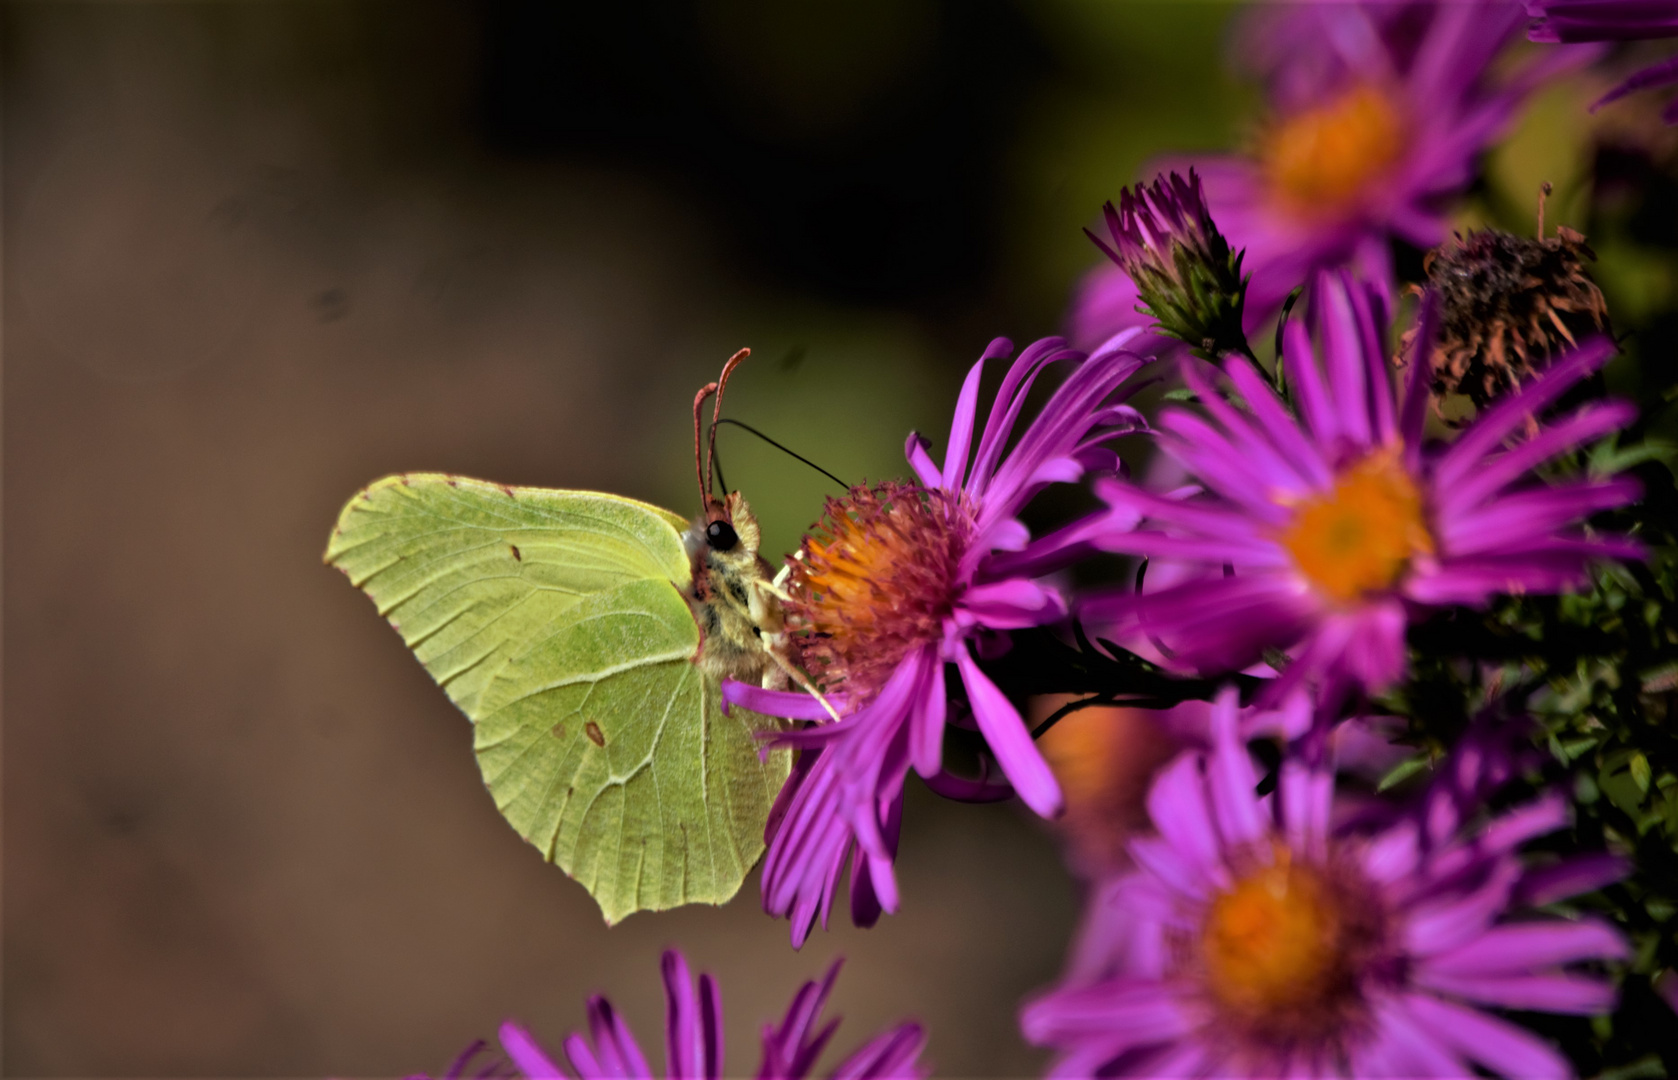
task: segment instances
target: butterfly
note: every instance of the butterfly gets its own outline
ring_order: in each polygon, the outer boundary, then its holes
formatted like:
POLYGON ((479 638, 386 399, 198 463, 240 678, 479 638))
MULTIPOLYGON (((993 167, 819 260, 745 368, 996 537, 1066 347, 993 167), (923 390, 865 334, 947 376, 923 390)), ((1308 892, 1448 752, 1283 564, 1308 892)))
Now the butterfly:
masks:
POLYGON ((379 480, 348 500, 333 531, 324 558, 367 594, 474 727, 474 747, 485 784, 510 825, 592 894, 609 925, 635 912, 730 900, 764 849, 764 823, 790 768, 790 751, 765 746, 758 733, 779 730, 782 722, 736 707, 722 713, 720 680, 727 677, 773 686, 807 682, 791 661, 782 626, 782 594, 759 551, 760 527, 738 490, 720 499, 711 494, 715 429, 728 376, 750 351, 731 356, 718 381, 701 389, 694 401, 695 457, 703 512, 694 520, 630 498, 597 492, 516 487, 442 474, 402 474, 379 480), (702 409, 714 393, 711 443, 701 463, 702 409))

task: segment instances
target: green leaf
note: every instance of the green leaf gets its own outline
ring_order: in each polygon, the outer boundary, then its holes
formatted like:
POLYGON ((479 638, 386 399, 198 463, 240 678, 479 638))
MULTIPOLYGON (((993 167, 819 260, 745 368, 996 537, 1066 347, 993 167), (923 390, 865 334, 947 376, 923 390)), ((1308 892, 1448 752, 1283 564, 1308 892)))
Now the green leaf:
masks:
POLYGON ((1629 758, 1628 770, 1632 779, 1642 793, 1646 795, 1649 790, 1651 778, 1651 768, 1646 756, 1640 751, 1634 751, 1629 758))
POLYGON ((1623 446, 1619 445, 1617 438, 1604 439, 1591 448, 1588 459, 1589 470, 1595 476, 1607 476, 1651 460, 1671 465, 1678 459, 1678 446, 1658 437, 1651 437, 1623 446))
POLYGON ((1384 792, 1400 784, 1428 766, 1429 762, 1425 756, 1417 755, 1406 759, 1400 762, 1381 778, 1376 787, 1377 792, 1384 792))
MULTIPOLYGON (((1637 771, 1633 763, 1641 754, 1633 750, 1619 748, 1608 754, 1598 772, 1598 785, 1614 804, 1636 820, 1645 798, 1646 789, 1636 781, 1637 771)), ((1644 769, 1648 765, 1645 758, 1644 769)))
POLYGON ((679 515, 611 494, 508 487, 439 474, 410 474, 377 481, 344 506, 325 557, 368 594, 429 672, 475 725, 474 744, 482 775, 500 811, 522 836, 591 892, 609 924, 635 912, 731 899, 762 852, 766 816, 790 769, 790 752, 776 749, 760 761, 755 733, 779 723, 738 708, 721 713, 719 684, 692 663, 701 636, 683 594, 692 578, 679 515))

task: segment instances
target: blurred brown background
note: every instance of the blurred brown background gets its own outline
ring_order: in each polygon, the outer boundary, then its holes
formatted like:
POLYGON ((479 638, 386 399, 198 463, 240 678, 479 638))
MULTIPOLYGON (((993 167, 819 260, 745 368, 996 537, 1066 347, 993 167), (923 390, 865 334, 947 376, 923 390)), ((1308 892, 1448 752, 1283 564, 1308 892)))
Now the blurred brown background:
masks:
MULTIPOLYGON (((7 3, 4 13, 4 1072, 9 1075, 369 1075, 443 1069, 463 1045, 511 1014, 557 1044, 594 990, 611 992, 651 1049, 663 1044, 657 952, 673 943, 722 979, 734 1070, 754 1068, 756 1030, 837 953, 851 958, 837 993, 841 1050, 906 1015, 931 1026, 930 1059, 943 1075, 1018 1075, 1038 1065, 1013 1025, 1019 997, 1054 977, 1075 915, 1076 890, 1047 834, 1012 806, 961 807, 912 791, 900 861, 905 911, 868 933, 837 927, 795 954, 757 904, 755 876, 731 906, 635 917, 608 931, 587 894, 531 852, 498 817, 478 778, 467 725, 358 594, 319 561, 337 507, 361 485, 389 471, 444 469, 513 483, 600 488, 687 508, 692 499, 686 404, 735 346, 754 346, 729 407, 851 481, 896 475, 911 426, 941 441, 961 373, 995 333, 1026 340, 1056 330, 1068 286, 1092 256, 1078 229, 1153 150, 1227 143, 1236 99, 1214 64, 1222 5, 726 0, 613 5, 270 2, 243 3, 7 3), (1189 56, 1194 77, 1163 77, 1189 56)), ((820 476, 727 432, 723 461, 766 521, 768 549, 790 550, 827 491, 820 476)))

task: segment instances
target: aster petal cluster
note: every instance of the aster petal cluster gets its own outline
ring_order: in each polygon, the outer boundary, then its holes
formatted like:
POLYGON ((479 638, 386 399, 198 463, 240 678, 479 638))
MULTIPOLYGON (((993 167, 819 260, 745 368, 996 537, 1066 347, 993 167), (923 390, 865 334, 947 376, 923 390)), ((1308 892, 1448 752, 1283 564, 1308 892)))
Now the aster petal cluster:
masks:
MULTIPOLYGON (((1448 237, 1451 203, 1472 181, 1475 161, 1508 129, 1532 91, 1558 72, 1590 59, 1589 47, 1568 47, 1512 68, 1497 61, 1526 22, 1521 5, 1504 0, 1424 1, 1353 0, 1331 3, 1258 5, 1233 37, 1245 65, 1262 76, 1273 116, 1248 153, 1163 161, 1157 170, 1195 168, 1204 183, 1205 198, 1232 248, 1244 249, 1249 285, 1244 308, 1249 329, 1271 316, 1292 290, 1322 267, 1350 266, 1390 297, 1397 289, 1391 249, 1394 240, 1430 249, 1448 237)), ((1094 270, 1081 287, 1070 318, 1080 341, 1095 341, 1133 322, 1114 318, 1119 306, 1108 294, 1133 292, 1142 287, 1117 266, 1094 270)))
MULTIPOLYGON (((1321 682, 1328 700, 1349 689, 1383 691, 1405 674, 1404 635, 1409 622, 1439 605, 1481 605, 1498 593, 1551 593, 1583 582, 1592 558, 1638 558, 1642 548, 1628 537, 1595 535, 1580 526, 1591 514, 1635 500, 1640 486, 1629 476, 1544 482, 1533 471, 1557 456, 1623 428, 1636 414, 1627 402, 1588 402, 1515 442, 1539 414, 1612 356, 1612 345, 1598 338, 1558 361, 1520 394, 1500 400, 1447 446, 1426 443, 1427 357, 1413 359, 1405 396, 1396 397, 1382 350, 1385 328, 1379 296, 1342 273, 1319 275, 1312 294, 1316 341, 1301 321, 1290 322, 1284 335, 1286 372, 1297 416, 1246 362, 1230 362, 1224 369, 1242 407, 1238 408, 1191 363, 1182 372, 1206 413, 1167 409, 1159 422, 1159 445, 1201 486, 1161 493, 1114 477, 1096 482, 1111 511, 1108 521, 1079 525, 1083 538, 1106 550, 1144 556, 1173 566, 1177 580, 1165 587, 1093 597, 1083 607, 1085 619, 1165 656, 1172 664, 1207 673, 1242 670, 1276 649, 1286 661, 1270 692, 1273 699, 1306 682, 1321 682)), ((1433 339, 1431 305, 1416 338, 1433 339)))
MULTIPOLYGON (((769 819, 762 888, 765 911, 791 919, 793 943, 800 946, 817 918, 826 925, 840 876, 851 860, 851 917, 864 926, 899 905, 893 867, 905 780, 910 768, 936 784, 942 779, 943 731, 950 718, 946 667, 953 666, 975 725, 1015 793, 1039 815, 1054 816, 1062 797, 1017 708, 980 668, 973 643, 989 634, 1060 621, 1067 607, 1059 591, 1036 578, 1065 559, 1064 548, 1035 546, 1017 514, 1049 483, 1077 481, 1089 468, 1117 468, 1106 440, 1140 425, 1140 417, 1123 402, 1124 385, 1144 360, 1126 349, 1123 335, 1089 358, 1050 338, 1030 346, 1011 364, 980 433, 977 422, 980 381, 987 363, 1010 355, 1012 343, 998 338, 971 369, 960 392, 944 463, 935 463, 919 435, 910 435, 905 454, 918 482, 857 488, 829 505, 825 520, 793 561, 787 624, 823 690, 832 689, 847 711, 842 720, 788 732, 781 739, 804 750, 769 819), (1043 371, 1059 361, 1072 369, 1032 421, 1015 435, 1027 395, 1043 371)), ((819 721, 826 715, 811 697, 727 683, 726 699, 770 714, 819 721)))
POLYGON ((1506 1077, 1566 1077, 1571 1067, 1552 1046, 1491 1010, 1508 1009, 1590 1015, 1612 1007, 1614 986, 1588 965, 1625 960, 1629 949, 1620 934, 1602 919, 1537 916, 1531 908, 1598 887, 1625 872, 1615 859, 1588 858, 1531 869, 1520 858, 1521 845, 1567 824, 1567 801, 1555 793, 1488 818, 1472 813, 1498 778, 1495 742, 1469 740, 1415 807, 1359 829, 1338 826, 1331 769, 1285 760, 1274 793, 1257 795, 1260 777, 1242 739, 1235 695, 1226 693, 1215 706, 1211 749, 1185 753, 1161 772, 1147 800, 1156 835, 1132 841, 1135 869, 1108 882, 1098 896, 1064 982, 1023 1007, 1020 1024, 1029 1040, 1057 1051, 1054 1076, 1466 1076, 1478 1068, 1506 1077))
MULTIPOLYGON (((574 1032, 563 1041, 563 1056, 552 1054, 522 1024, 509 1020, 501 1026, 498 1037, 506 1062, 490 1057, 472 1075, 543 1080, 651 1080, 655 1076, 633 1031, 605 997, 597 995, 588 1000, 588 1033, 574 1032)), ((737 1073, 726 1069, 720 992, 714 978, 702 973, 696 986, 682 953, 671 949, 662 955, 662 973, 666 999, 665 1076, 670 1080, 717 1080, 737 1073)), ((805 1080, 840 1025, 837 1018, 821 1025, 821 1015, 843 962, 835 961, 821 981, 805 982, 794 996, 780 1023, 764 1025, 757 1080, 805 1080)), ((906 1023, 879 1034, 848 1056, 829 1076, 846 1080, 912 1080, 929 1074, 918 1058, 925 1044, 924 1030, 916 1023, 906 1023)), ((465 1076, 469 1066, 487 1047, 481 1042, 469 1047, 446 1073, 447 1080, 465 1076)))

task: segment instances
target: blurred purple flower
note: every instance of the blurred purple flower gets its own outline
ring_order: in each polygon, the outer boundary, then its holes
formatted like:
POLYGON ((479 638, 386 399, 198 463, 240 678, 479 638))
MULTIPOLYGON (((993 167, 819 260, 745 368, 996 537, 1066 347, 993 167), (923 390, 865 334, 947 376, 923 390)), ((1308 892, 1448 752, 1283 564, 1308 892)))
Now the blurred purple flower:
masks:
MULTIPOLYGON (((651 1080, 653 1073, 633 1033, 605 997, 596 995, 588 1004, 589 1037, 574 1032, 563 1042, 568 1069, 549 1055, 522 1025, 507 1020, 499 1031, 501 1046, 513 1066, 509 1069, 495 1062, 473 1077, 526 1077, 532 1080, 594 1080, 608 1078, 651 1080)), ((685 960, 677 950, 663 954, 662 966, 666 997, 666 1076, 672 1080, 719 1080, 724 1074, 723 1033, 720 995, 713 977, 700 976, 697 994, 685 960)), ((764 1025, 758 1080, 804 1080, 840 1023, 836 1018, 817 1030, 816 1026, 842 962, 836 961, 821 982, 806 982, 795 995, 780 1025, 764 1025)), ((917 1060, 926 1040, 919 1024, 906 1023, 875 1037, 845 1060, 830 1076, 850 1080, 924 1077, 930 1071, 917 1060)), ((451 1067, 446 1080, 458 1080, 485 1044, 475 1043, 451 1067)))
MULTIPOLYGON (((1257 326, 1274 314, 1287 294, 1319 268, 1350 265, 1391 293, 1394 277, 1390 247, 1395 239, 1429 249, 1446 239, 1451 202, 1473 178, 1475 159, 1506 131, 1527 95, 1546 78, 1593 55, 1571 50, 1554 52, 1507 74, 1492 63, 1524 25, 1524 10, 1514 0, 1470 0, 1442 4, 1425 0, 1259 5, 1234 36, 1241 60, 1265 77, 1273 118, 1247 154, 1164 161, 1150 171, 1195 167, 1204 181, 1207 202, 1230 246, 1246 251, 1248 327, 1257 326)), ((1071 318, 1081 344, 1138 322, 1131 317, 1113 319, 1136 286, 1117 266, 1102 266, 1085 279, 1071 318)))
POLYGON ((1529 31, 1529 38, 1535 42, 1558 43, 1643 40, 1678 36, 1678 3, 1673 0, 1526 0, 1526 11, 1536 20, 1529 31))
MULTIPOLYGON (((793 945, 801 945, 818 915, 824 927, 846 858, 851 858, 851 911, 857 925, 867 925, 899 904, 893 868, 904 781, 911 767, 947 794, 965 783, 942 773, 942 743, 947 714, 945 665, 955 664, 978 728, 1014 790, 1039 815, 1058 814, 1062 795, 1017 710, 978 667, 969 643, 987 633, 1054 622, 1064 617, 1067 607, 1057 591, 1032 579, 1069 555, 1064 549, 1040 550, 1016 515, 1030 498, 1050 483, 1077 481, 1089 468, 1116 469, 1119 461, 1104 441, 1143 425, 1138 413, 1113 399, 1144 360, 1125 349, 1126 334, 1087 359, 1051 338, 1024 349, 1006 376, 969 462, 984 364, 1013 352, 1008 339, 996 339, 969 372, 955 410, 946 460, 939 469, 919 436, 911 434, 905 452, 920 483, 860 487, 829 503, 824 520, 793 561, 786 623, 807 669, 848 715, 780 736, 804 751, 770 815, 762 887, 765 911, 790 917, 793 945), (1010 440, 1032 384, 1047 365, 1063 359, 1077 365, 1011 447, 1010 440)), ((770 715, 821 721, 826 715, 812 697, 725 682, 725 699, 770 715)))
MULTIPOLYGON (((1536 20, 1529 30, 1529 38, 1535 42, 1558 43, 1626 41, 1678 37, 1678 0, 1527 0, 1526 9, 1536 20)), ((1592 106, 1594 110, 1635 91, 1678 83, 1678 55, 1639 70, 1609 91, 1592 106)), ((1662 115, 1668 123, 1678 122, 1678 99, 1667 105, 1662 115)))
MULTIPOLYGON (((1311 310, 1320 332, 1317 350, 1300 319, 1286 328, 1285 357, 1297 419, 1245 359, 1224 366, 1247 408, 1235 408, 1189 364, 1184 377, 1212 417, 1168 409, 1159 422, 1161 447, 1206 486, 1160 495, 1116 478, 1097 479, 1096 490, 1112 507, 1107 522, 1095 518, 1064 531, 1065 540, 1189 565, 1197 573, 1161 590, 1090 597, 1081 616, 1117 639, 1148 642, 1171 663, 1205 673, 1239 670, 1260 660, 1268 649, 1294 649, 1292 659, 1265 698, 1277 702, 1302 681, 1322 679, 1325 702, 1354 687, 1380 691, 1405 673, 1405 627, 1413 616, 1435 606, 1484 604, 1495 593, 1553 593, 1584 581, 1591 558, 1640 558, 1642 547, 1624 536, 1588 536, 1576 524, 1592 513, 1633 501, 1641 490, 1634 478, 1591 478, 1548 484, 1531 477, 1535 466, 1629 424, 1636 410, 1624 401, 1587 403, 1507 450, 1504 443, 1614 353, 1607 340, 1590 340, 1521 391, 1486 410, 1450 445, 1423 449, 1429 373, 1425 353, 1412 357, 1405 400, 1397 403, 1384 354, 1379 301, 1344 273, 1318 275, 1311 310)), ((1415 340, 1432 341, 1435 306, 1428 302, 1415 340)))
POLYGON ((1231 691, 1216 703, 1212 751, 1185 753, 1161 773, 1149 795, 1149 812, 1159 835, 1131 841, 1136 868, 1099 890, 1063 983, 1022 1008, 1021 1027, 1029 1041, 1058 1050, 1053 1076, 1468 1076, 1476 1066, 1507 1077, 1568 1076, 1569 1063, 1545 1041, 1486 1009, 1592 1014, 1611 1010, 1616 994, 1607 980, 1567 968, 1573 963, 1626 959, 1626 943, 1606 920, 1509 915, 1517 907, 1547 903, 1607 884, 1625 873, 1625 863, 1602 855, 1528 873, 1516 853, 1521 844, 1567 823, 1568 800, 1554 793, 1479 824, 1468 819, 1502 764, 1485 741, 1449 759, 1419 806, 1364 830, 1334 827, 1334 775, 1291 758, 1283 761, 1276 793, 1260 797, 1231 691))

